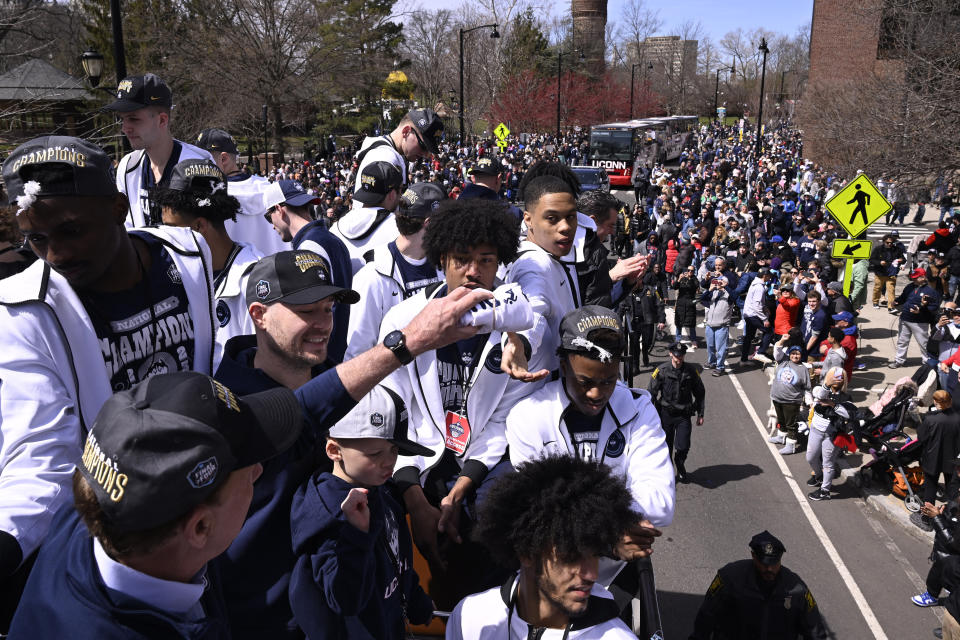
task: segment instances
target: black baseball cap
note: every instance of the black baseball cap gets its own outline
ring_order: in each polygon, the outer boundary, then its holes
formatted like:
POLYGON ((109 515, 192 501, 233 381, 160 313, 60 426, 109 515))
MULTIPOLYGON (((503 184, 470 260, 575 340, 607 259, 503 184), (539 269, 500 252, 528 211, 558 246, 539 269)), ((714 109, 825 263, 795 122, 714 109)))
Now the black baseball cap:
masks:
POLYGON ((175 191, 194 191, 206 193, 213 193, 221 190, 226 194, 226 183, 224 175, 218 166, 208 159, 189 159, 180 162, 173 168, 168 188, 175 191))
POLYGON ((153 376, 129 390, 120 392, 106 400, 88 434, 78 468, 93 489, 100 507, 114 529, 121 532, 142 531, 172 522, 203 502, 226 481, 232 471, 264 461, 282 452, 298 439, 303 425, 302 410, 294 393, 283 386, 250 395, 238 396, 222 384, 205 375, 193 371, 153 376))
POLYGON ((120 82, 117 88, 116 100, 103 108, 105 110, 120 112, 129 112, 151 106, 172 107, 172 92, 163 80, 154 74, 149 73, 141 75, 129 76, 120 82))
POLYGON ((197 138, 196 145, 212 153, 225 152, 235 154, 239 152, 235 140, 227 131, 216 128, 209 128, 202 131, 197 138))
POLYGON ((477 160, 473 166, 469 171, 470 174, 492 175, 500 175, 504 170, 502 165, 498 159, 494 156, 484 156, 477 160))
POLYGON ((579 353, 604 362, 609 361, 611 357, 620 357, 622 353, 622 326, 618 316, 608 308, 597 305, 585 305, 566 314, 560 323, 560 348, 568 352, 579 353), (621 339, 620 347, 612 353, 592 342, 588 337, 591 332, 598 329, 608 329, 614 331, 621 339))
POLYGON ((377 385, 357 403, 354 408, 329 429, 328 435, 333 438, 356 439, 383 439, 397 446, 401 455, 434 457, 435 452, 425 446, 410 440, 408 436, 408 412, 402 399, 393 391, 382 385, 377 385))
POLYGON ((375 161, 365 165, 358 178, 358 188, 353 195, 353 199, 367 205, 375 205, 381 203, 391 190, 398 190, 403 184, 401 173, 393 164, 383 161, 375 161))
POLYGON ((761 563, 767 565, 773 565, 779 563, 782 555, 785 551, 785 548, 781 541, 766 530, 751 537, 749 545, 751 549, 761 563))
POLYGON ((246 303, 259 302, 266 304, 282 301, 291 304, 310 304, 331 296, 336 296, 336 301, 351 304, 359 302, 359 294, 355 291, 333 285, 329 267, 321 256, 312 251, 284 251, 262 258, 250 267, 246 291, 246 303))
POLYGON ((410 185, 401 195, 399 206, 400 213, 409 217, 426 218, 436 211, 442 201, 448 199, 444 190, 433 182, 421 182, 410 185))
POLYGON ((16 148, 3 163, 2 174, 10 202, 14 203, 29 190, 32 197, 68 195, 75 196, 112 196, 118 193, 111 171, 112 162, 105 152, 97 145, 79 138, 67 136, 43 136, 29 141, 16 148), (55 172, 56 177, 36 180, 39 170, 58 167, 67 170, 55 172), (32 182, 30 188, 26 190, 26 185, 32 182))
POLYGON ((444 125, 442 120, 432 108, 410 110, 407 115, 419 132, 423 142, 429 152, 435 154, 439 152, 439 145, 444 129, 444 125))

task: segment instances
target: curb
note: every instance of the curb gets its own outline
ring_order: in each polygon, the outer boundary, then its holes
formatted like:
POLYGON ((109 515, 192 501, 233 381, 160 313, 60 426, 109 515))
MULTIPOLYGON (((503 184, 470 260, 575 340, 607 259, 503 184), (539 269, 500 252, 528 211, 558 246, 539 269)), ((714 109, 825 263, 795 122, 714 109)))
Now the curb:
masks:
POLYGON ((910 513, 904 505, 903 501, 891 494, 882 492, 874 488, 862 486, 857 470, 849 466, 845 466, 840 472, 846 484, 848 480, 856 487, 864 502, 893 523, 898 525, 913 537, 922 542, 932 544, 935 536, 934 532, 925 532, 909 521, 910 513))

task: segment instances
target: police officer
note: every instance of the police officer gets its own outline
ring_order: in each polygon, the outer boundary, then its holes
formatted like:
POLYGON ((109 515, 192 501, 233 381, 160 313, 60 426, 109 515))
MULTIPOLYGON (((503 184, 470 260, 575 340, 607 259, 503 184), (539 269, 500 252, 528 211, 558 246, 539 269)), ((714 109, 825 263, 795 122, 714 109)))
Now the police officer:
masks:
POLYGON ((781 565, 781 558, 785 548, 779 539, 765 530, 752 538, 749 544, 753 559, 732 562, 719 569, 708 590, 696 618, 691 640, 731 640, 739 638, 763 638, 767 640, 796 640, 798 635, 807 640, 827 639, 828 635, 815 600, 805 583, 792 571, 781 565))
POLYGON ((684 465, 691 443, 691 416, 696 413, 698 426, 703 424, 705 390, 701 378, 702 367, 696 364, 683 362, 687 347, 678 341, 669 346, 670 362, 657 367, 652 374, 648 388, 658 411, 671 455, 676 447, 674 458, 678 480, 687 481, 687 473, 684 465))

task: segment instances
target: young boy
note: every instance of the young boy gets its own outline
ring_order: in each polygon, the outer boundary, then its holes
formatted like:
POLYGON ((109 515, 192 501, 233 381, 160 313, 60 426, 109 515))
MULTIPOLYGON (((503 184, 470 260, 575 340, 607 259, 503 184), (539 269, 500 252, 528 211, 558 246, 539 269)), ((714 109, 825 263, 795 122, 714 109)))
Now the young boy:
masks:
POLYGON ((297 562, 289 585, 290 601, 296 622, 310 640, 387 640, 404 638, 407 620, 416 624, 428 623, 432 616, 433 603, 420 586, 419 579, 412 567, 412 543, 401 509, 383 485, 392 475, 398 454, 413 456, 433 456, 433 451, 407 439, 407 412, 400 397, 381 385, 376 387, 330 430, 325 453, 333 461, 334 471, 315 474, 294 495, 291 511, 292 540, 297 562))
MULTIPOLYGON (((556 352, 560 321, 565 315, 583 304, 577 276, 575 252, 573 248, 578 222, 576 200, 570 186, 558 178, 550 176, 541 176, 530 181, 524 190, 525 205, 524 222, 527 229, 526 239, 521 243, 518 256, 510 268, 506 281, 519 283, 535 312, 537 320, 534 328, 521 334, 528 339, 533 352, 546 354, 545 366, 547 371, 557 370, 559 363, 556 352)), ((510 355, 505 348, 504 368, 510 372, 511 360, 510 355)), ((515 351, 523 353, 515 344, 515 351)))

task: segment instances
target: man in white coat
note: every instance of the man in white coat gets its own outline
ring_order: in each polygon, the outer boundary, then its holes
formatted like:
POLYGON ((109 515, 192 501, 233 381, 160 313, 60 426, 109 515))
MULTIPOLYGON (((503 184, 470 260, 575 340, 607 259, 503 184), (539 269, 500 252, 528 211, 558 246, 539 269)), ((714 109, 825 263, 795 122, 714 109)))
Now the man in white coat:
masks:
POLYGON ((271 224, 264 219, 266 212, 263 195, 271 183, 267 178, 249 173, 240 169, 238 162, 238 148, 234 139, 227 131, 215 128, 204 129, 197 139, 197 145, 211 154, 215 162, 227 179, 227 193, 238 200, 241 208, 235 220, 227 220, 225 226, 227 233, 235 240, 253 245, 264 256, 293 249, 289 242, 284 242, 274 231, 271 224))
POLYGON ((446 626, 446 640, 500 640, 508 638, 550 640, 633 640, 637 638, 618 617, 618 606, 598 579, 601 557, 612 549, 623 553, 622 539, 638 517, 632 510, 630 494, 621 479, 605 467, 570 456, 556 456, 526 463, 516 473, 504 478, 493 488, 481 514, 477 536, 498 563, 519 569, 499 586, 466 597, 455 608, 446 626))
POLYGON ((164 81, 152 73, 130 76, 119 83, 115 101, 103 109, 116 113, 121 122, 121 130, 134 150, 121 159, 116 171, 116 184, 119 191, 127 195, 128 207, 126 226, 136 228, 160 224, 161 216, 160 208, 149 199, 151 188, 168 186, 175 165, 182 160, 195 159, 213 160, 208 151, 173 138, 170 129, 171 114, 173 106, 171 91, 164 81))
MULTIPOLYGON (((633 508, 641 517, 623 539, 629 553, 620 554, 623 561, 648 557, 653 540, 661 534, 655 527, 667 526, 672 522, 675 506, 674 474, 664 432, 648 391, 629 388, 618 380, 623 343, 623 330, 617 314, 603 307, 588 305, 565 315, 560 328, 560 379, 550 382, 515 405, 507 417, 507 435, 511 461, 516 466, 545 456, 571 454, 588 461, 605 464, 624 479, 633 497, 633 508)), ((632 597, 613 580, 624 567, 623 562, 603 561, 599 581, 614 590, 623 606, 632 597)))
POLYGON ((353 277, 353 288, 360 296, 359 302, 352 307, 350 315, 345 356, 347 360, 377 344, 381 323, 387 311, 427 286, 440 281, 443 274, 427 259, 423 244, 423 237, 431 215, 447 197, 443 190, 434 183, 422 182, 413 184, 402 194, 396 218, 398 234, 394 240, 371 250, 367 255, 371 258, 353 277))
MULTIPOLYGON (((361 149, 355 158, 358 164, 357 175, 361 175, 367 164, 378 161, 384 161, 393 164, 401 174, 401 181, 405 187, 408 183, 408 163, 438 153, 444 129, 443 121, 433 109, 411 109, 392 132, 382 136, 366 137, 361 144, 361 149)), ((361 208, 364 204, 354 200, 354 208, 361 208)), ((355 186, 355 192, 360 189, 361 184, 358 179, 355 186)))
POLYGON ((342 241, 349 253, 354 274, 360 270, 366 262, 364 255, 370 250, 387 243, 396 238, 398 231, 394 213, 398 205, 402 188, 401 174, 390 162, 376 161, 366 165, 359 174, 358 187, 353 196, 354 201, 364 204, 362 208, 355 208, 348 212, 331 226, 330 231, 342 241))
POLYGON ((3 164, 3 180, 18 211, 16 220, 27 243, 40 259, 23 272, 0 283, 0 480, 0 585, 18 569, 27 570, 31 556, 43 541, 56 510, 71 500, 70 480, 85 434, 105 400, 113 393, 159 373, 188 370, 211 374, 214 330, 213 291, 209 249, 200 236, 188 229, 163 228, 129 231, 124 227, 128 199, 118 192, 110 172, 110 159, 99 147, 77 138, 49 136, 32 140, 15 149, 3 164))
MULTIPOLYGON (((504 336, 497 329, 435 351, 425 352, 385 381, 407 404, 410 416, 410 434, 412 440, 435 451, 435 457, 399 457, 394 474, 411 516, 414 539, 430 565, 434 578, 444 573, 446 560, 438 554, 438 532, 457 544, 463 540, 459 525, 463 509, 472 521, 475 517, 474 507, 482 502, 491 480, 510 470, 504 424, 509 408, 534 388, 503 373, 500 364, 504 336)), ((449 199, 433 214, 423 242, 428 259, 443 270, 445 281, 428 287, 389 311, 383 321, 380 336, 386 336, 403 325, 431 300, 460 288, 493 290, 498 264, 513 260, 518 244, 516 221, 501 203, 477 199, 460 202, 449 199)))

